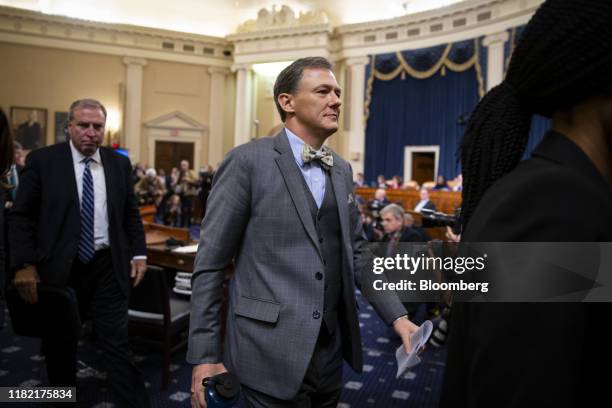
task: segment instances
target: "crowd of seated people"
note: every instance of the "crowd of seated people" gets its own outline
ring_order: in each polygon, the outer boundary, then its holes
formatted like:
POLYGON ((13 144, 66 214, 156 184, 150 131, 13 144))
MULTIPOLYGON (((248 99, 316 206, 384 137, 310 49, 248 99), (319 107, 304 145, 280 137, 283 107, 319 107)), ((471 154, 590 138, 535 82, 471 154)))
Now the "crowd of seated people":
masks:
POLYGON ((438 175, 435 181, 427 181, 420 184, 416 180, 403 181, 402 177, 395 175, 388 179, 383 175, 378 175, 375 182, 367 182, 363 173, 357 173, 354 182, 354 187, 368 187, 382 189, 394 189, 415 190, 419 191, 424 187, 430 190, 437 191, 451 191, 458 192, 462 191, 462 186, 463 182, 461 173, 451 180, 447 181, 443 175, 438 175))
MULTIPOLYGON (((361 215, 365 234, 369 242, 388 242, 392 241, 401 242, 427 242, 431 240, 428 234, 419 226, 415 224, 415 221, 411 214, 405 211, 401 202, 391 203, 386 196, 386 190, 378 188, 375 192, 374 198, 368 202, 358 195, 357 199, 358 207, 361 215)), ((427 202, 435 211, 435 205, 430 201, 427 202)), ((428 194, 427 190, 423 188, 423 194, 428 194)))
POLYGON ((194 208, 202 208, 201 218, 204 216, 206 201, 212 185, 212 179, 214 175, 214 169, 209 165, 198 173, 190 167, 189 161, 183 159, 177 167, 173 167, 168 175, 163 168, 158 171, 151 167, 137 163, 133 169, 134 190, 141 206, 148 205, 155 205, 156 211, 155 222, 175 227, 188 228, 195 222, 199 222, 194 213, 194 208))

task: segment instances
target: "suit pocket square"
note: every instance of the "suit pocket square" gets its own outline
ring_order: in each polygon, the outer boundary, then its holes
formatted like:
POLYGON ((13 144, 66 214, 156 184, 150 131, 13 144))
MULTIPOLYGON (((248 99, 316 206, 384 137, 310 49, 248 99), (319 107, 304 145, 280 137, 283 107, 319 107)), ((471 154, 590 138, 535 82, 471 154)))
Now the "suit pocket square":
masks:
POLYGON ((352 194, 348 194, 348 198, 347 203, 350 204, 354 202, 354 195, 352 194))

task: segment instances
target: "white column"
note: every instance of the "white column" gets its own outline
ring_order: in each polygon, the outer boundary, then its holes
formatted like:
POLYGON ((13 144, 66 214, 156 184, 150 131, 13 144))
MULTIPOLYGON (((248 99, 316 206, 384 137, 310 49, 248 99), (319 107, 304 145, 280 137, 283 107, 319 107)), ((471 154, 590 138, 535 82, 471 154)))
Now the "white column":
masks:
POLYGON ((135 163, 140 161, 141 132, 142 120, 142 98, 143 76, 143 67, 147 65, 147 60, 140 58, 125 57, 123 60, 127 67, 125 105, 125 145, 129 152, 130 159, 135 163))
POLYGON ((365 93, 365 67, 370 60, 366 57, 348 59, 347 63, 350 68, 350 113, 348 149, 349 155, 348 159, 350 160, 354 174, 364 171, 365 137, 364 109, 365 93))
POLYGON ((504 43, 509 40, 509 35, 507 31, 504 31, 499 33, 488 35, 483 40, 483 46, 487 47, 488 51, 487 66, 487 92, 491 89, 502 82, 504 77, 504 66, 505 62, 504 57, 504 43))
POLYGON ((208 163, 214 166, 223 159, 224 120, 225 77, 229 72, 228 68, 218 67, 209 67, 208 71, 211 76, 210 99, 209 122, 209 130, 208 163))
POLYGON ((238 64, 232 66, 232 71, 237 73, 236 90, 235 128, 234 141, 234 146, 238 146, 251 140, 253 127, 252 114, 252 76, 249 65, 238 64))

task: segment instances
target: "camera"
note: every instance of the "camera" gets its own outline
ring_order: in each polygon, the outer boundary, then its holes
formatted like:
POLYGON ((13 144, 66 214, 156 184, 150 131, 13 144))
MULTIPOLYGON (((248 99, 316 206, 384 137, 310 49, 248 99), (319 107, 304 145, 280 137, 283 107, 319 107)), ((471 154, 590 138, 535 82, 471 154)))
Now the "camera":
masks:
POLYGON ((380 216, 380 212, 384 207, 383 203, 377 200, 375 200, 368 205, 369 213, 371 217, 372 221, 372 227, 380 231, 385 231, 382 223, 382 217, 380 216))
POLYGON ((429 209, 421 209, 422 219, 422 225, 424 228, 433 227, 452 227, 453 233, 458 234, 460 233, 460 216, 461 208, 457 208, 455 211, 455 214, 452 215, 434 211, 429 209))

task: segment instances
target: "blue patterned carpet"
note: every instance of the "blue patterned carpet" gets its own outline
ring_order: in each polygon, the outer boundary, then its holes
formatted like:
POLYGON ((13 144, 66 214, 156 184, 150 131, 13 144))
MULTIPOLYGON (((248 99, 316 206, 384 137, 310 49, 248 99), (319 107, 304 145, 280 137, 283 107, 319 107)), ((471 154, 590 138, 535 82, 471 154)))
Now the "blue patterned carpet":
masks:
MULTIPOLYGON (((370 306, 357 294, 361 309, 360 320, 362 328, 364 351, 364 374, 358 375, 346 366, 344 370, 344 386, 339 407, 344 408, 371 407, 437 407, 445 359, 445 349, 427 348, 422 356, 423 362, 411 372, 396 380, 395 350, 399 345, 399 338, 377 316, 370 306)), ((5 314, 0 319, 5 321, 4 329, 0 331, 0 386, 35 386, 47 384, 44 358, 39 355, 39 340, 15 336, 11 331, 7 312, 2 308, 0 314, 5 314)), ((191 367, 184 362, 185 350, 181 350, 174 356, 172 368, 172 381, 168 390, 160 391, 160 372, 161 358, 156 354, 146 354, 137 350, 136 361, 143 372, 153 407, 188 407, 190 402, 191 367)), ((103 356, 99 354, 91 341, 85 338, 79 347, 79 384, 77 394, 82 407, 112 408, 117 406, 110 402, 111 398, 104 381, 106 374, 101 371, 103 356)), ((20 403, 14 407, 37 406, 20 403)), ((1 406, 12 406, 6 403, 1 406)))

